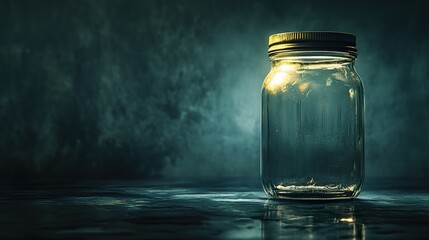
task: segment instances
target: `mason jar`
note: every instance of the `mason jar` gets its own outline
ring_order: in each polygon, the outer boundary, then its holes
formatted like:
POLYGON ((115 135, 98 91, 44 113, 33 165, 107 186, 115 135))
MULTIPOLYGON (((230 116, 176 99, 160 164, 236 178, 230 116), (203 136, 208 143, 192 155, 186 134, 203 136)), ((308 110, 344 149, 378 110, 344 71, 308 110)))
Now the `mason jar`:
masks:
POLYGON ((349 199, 357 197, 361 189, 364 177, 364 95, 362 82, 354 67, 357 55, 356 38, 353 34, 335 32, 287 32, 270 36, 268 54, 271 61, 271 69, 262 85, 261 168, 261 175, 263 187, 268 196, 275 198, 315 200, 336 199, 349 199))

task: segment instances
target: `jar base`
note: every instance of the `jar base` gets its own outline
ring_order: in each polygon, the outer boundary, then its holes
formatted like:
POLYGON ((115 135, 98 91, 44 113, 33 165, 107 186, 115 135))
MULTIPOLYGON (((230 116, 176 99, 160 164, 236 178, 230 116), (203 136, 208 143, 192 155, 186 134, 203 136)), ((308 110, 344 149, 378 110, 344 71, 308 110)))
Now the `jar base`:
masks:
POLYGON ((336 186, 328 185, 330 186, 312 186, 314 185, 306 186, 298 186, 292 185, 290 186, 276 186, 271 188, 265 189, 266 193, 271 197, 277 199, 303 200, 338 200, 353 199, 357 197, 359 193, 358 189, 356 185, 344 187, 340 185, 336 186))

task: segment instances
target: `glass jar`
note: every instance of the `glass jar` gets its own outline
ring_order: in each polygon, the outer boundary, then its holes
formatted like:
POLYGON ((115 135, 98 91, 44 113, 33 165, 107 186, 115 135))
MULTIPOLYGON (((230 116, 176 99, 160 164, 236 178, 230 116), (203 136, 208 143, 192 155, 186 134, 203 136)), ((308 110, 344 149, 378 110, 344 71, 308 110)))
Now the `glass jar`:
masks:
POLYGON ((364 95, 362 82, 354 68, 354 62, 357 56, 356 38, 353 34, 333 32, 290 32, 272 35, 269 39, 269 57, 272 63, 271 69, 263 83, 262 91, 261 174, 264 191, 272 198, 325 200, 323 199, 348 199, 355 198, 361 190, 364 176, 364 95))

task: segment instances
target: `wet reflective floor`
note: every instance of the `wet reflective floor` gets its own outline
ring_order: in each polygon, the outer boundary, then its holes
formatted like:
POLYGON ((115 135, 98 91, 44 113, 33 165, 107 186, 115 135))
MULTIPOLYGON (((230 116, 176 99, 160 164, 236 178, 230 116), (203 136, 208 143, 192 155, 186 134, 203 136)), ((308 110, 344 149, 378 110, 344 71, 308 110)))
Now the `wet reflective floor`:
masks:
POLYGON ((276 201, 267 199, 257 180, 236 179, 217 182, 167 181, 135 182, 106 182, 75 184, 1 186, 0 201, 0 239, 181 239, 356 239, 429 239, 429 190, 427 186, 412 184, 400 186, 391 181, 367 183, 364 190, 357 200, 329 202, 276 201))

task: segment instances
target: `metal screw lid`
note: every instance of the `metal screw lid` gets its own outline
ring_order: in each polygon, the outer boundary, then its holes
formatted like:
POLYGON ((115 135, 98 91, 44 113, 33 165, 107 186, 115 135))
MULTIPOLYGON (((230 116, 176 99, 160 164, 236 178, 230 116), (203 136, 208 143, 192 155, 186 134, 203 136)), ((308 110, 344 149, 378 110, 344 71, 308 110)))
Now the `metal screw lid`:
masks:
POLYGON ((338 32, 288 32, 284 33, 280 33, 269 36, 269 47, 268 51, 269 55, 279 52, 313 51, 327 51, 346 52, 354 56, 358 55, 357 54, 356 43, 356 36, 352 34, 348 33, 338 32))

